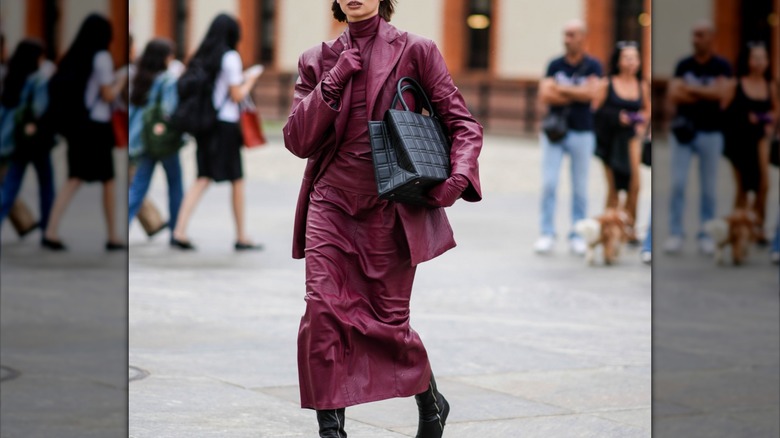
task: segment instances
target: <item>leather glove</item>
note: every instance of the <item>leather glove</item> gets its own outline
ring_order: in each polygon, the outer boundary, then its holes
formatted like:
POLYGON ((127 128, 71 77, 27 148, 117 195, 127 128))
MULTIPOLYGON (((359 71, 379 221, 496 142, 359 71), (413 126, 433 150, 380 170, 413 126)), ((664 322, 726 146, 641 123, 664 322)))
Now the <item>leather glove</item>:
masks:
POLYGON ((430 204, 435 207, 449 207, 453 205, 458 198, 460 198, 464 190, 468 187, 469 183, 468 179, 464 175, 458 174, 453 174, 446 180, 440 184, 434 187, 429 191, 428 196, 430 200, 430 204))
POLYGON ((334 106, 338 106, 341 96, 341 92, 353 75, 362 70, 362 61, 358 48, 353 48, 343 51, 340 55, 336 65, 328 72, 323 80, 322 92, 327 102, 334 106))

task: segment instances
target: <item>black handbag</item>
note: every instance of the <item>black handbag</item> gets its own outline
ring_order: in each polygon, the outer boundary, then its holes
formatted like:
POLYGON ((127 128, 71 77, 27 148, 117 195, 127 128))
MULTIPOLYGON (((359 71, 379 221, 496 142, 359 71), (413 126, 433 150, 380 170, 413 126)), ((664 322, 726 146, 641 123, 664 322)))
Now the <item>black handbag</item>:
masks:
POLYGON ((430 188, 446 180, 450 175, 450 142, 441 125, 427 95, 419 83, 408 77, 403 77, 397 84, 396 95, 390 108, 386 112, 383 121, 369 121, 369 131, 375 175, 379 198, 412 204, 428 205, 427 193, 430 188), (402 97, 405 91, 413 91, 422 103, 422 107, 412 112, 402 97), (399 100, 403 106, 402 110, 396 109, 399 100), (422 115, 422 108, 427 109, 428 115, 422 115))
POLYGON ((688 118, 678 114, 671 122, 671 131, 679 144, 684 145, 690 144, 694 139, 696 135, 696 129, 692 121, 688 118))
POLYGON ((568 106, 561 111, 557 112, 551 111, 542 119, 542 129, 545 134, 551 143, 556 143, 563 139, 567 135, 568 129, 568 123, 567 121, 569 113, 568 106))

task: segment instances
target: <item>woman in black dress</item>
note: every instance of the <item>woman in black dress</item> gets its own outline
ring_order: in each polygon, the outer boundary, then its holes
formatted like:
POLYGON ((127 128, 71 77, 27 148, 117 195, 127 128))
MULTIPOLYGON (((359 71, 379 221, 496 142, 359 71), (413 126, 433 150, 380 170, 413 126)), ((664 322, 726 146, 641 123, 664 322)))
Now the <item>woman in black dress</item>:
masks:
POLYGON ((756 224, 756 237, 759 244, 768 244, 764 229, 767 193, 769 186, 769 144, 778 108, 778 90, 771 78, 768 53, 765 42, 751 42, 740 55, 737 68, 737 78, 732 82, 727 110, 729 123, 726 130, 724 154, 732 164, 737 188, 734 209, 750 209, 755 214, 756 224), (751 191, 754 195, 751 203, 750 196, 751 191))
POLYGON ((640 182, 639 173, 641 158, 642 139, 646 132, 651 112, 648 82, 642 79, 639 48, 635 41, 618 42, 610 62, 610 75, 603 80, 594 107, 599 108, 596 117, 597 155, 604 163, 608 189, 606 209, 623 209, 629 216, 631 228, 628 240, 637 244, 637 239, 633 232, 633 226, 636 219, 640 182), (619 194, 622 191, 627 193, 621 205, 619 194))
POLYGON ((240 36, 239 24, 235 19, 225 14, 220 14, 212 22, 203 41, 189 63, 190 66, 198 65, 206 71, 214 82, 213 103, 217 113, 217 123, 212 131, 197 137, 197 155, 198 177, 194 184, 187 192, 182 203, 171 241, 171 246, 178 249, 187 250, 195 249, 187 237, 186 228, 196 205, 211 182, 230 181, 232 188, 232 201, 236 227, 236 239, 234 247, 237 251, 258 249, 262 247, 252 243, 246 233, 245 220, 244 180, 242 171, 241 148, 243 140, 239 124, 239 110, 238 103, 248 96, 259 74, 244 77, 241 58, 236 49, 240 36))
POLYGON ((111 104, 123 90, 127 77, 115 79, 113 61, 108 49, 112 36, 111 25, 105 17, 93 13, 83 22, 73 43, 62 59, 56 73, 52 78, 49 85, 50 99, 48 115, 58 131, 62 134, 68 145, 67 156, 69 176, 56 198, 42 242, 43 247, 52 250, 65 250, 58 234, 59 224, 68 205, 83 182, 100 182, 103 186, 103 205, 108 234, 106 250, 124 250, 124 245, 116 226, 113 151, 115 141, 111 123, 111 104))

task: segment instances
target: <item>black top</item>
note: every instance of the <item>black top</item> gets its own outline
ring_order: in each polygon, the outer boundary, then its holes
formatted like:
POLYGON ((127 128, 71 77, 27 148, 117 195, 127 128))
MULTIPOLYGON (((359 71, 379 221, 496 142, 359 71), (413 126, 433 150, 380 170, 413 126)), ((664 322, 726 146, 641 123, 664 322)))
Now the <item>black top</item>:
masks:
MULTIPOLYGON (((719 77, 732 77, 732 68, 728 61, 714 54, 706 63, 700 63, 691 56, 683 59, 677 64, 674 77, 683 79, 684 83, 695 85, 710 85, 719 77)), ((719 101, 711 100, 701 100, 693 104, 682 104, 678 106, 678 114, 685 116, 692 121, 698 131, 721 131, 723 119, 719 101)))
POLYGON ((734 98, 726 113, 726 120, 724 131, 725 143, 724 154, 739 171, 742 188, 747 191, 755 191, 759 190, 761 173, 758 149, 760 140, 765 136, 765 123, 754 124, 750 122, 749 113, 764 114, 772 110, 771 92, 769 82, 766 83, 767 95, 766 99, 754 99, 746 95, 740 79, 737 84, 734 98))
MULTIPOLYGON (((551 61, 547 69, 546 77, 554 78, 557 83, 565 85, 580 85, 590 76, 602 77, 602 67, 598 60, 592 57, 585 55, 582 61, 576 65, 569 64, 564 57, 559 57, 551 61)), ((590 102, 574 102, 568 105, 569 110, 568 123, 569 129, 577 131, 588 131, 593 130, 593 114, 590 107, 590 102)), ((562 112, 568 106, 551 106, 550 110, 553 112, 562 112)))
POLYGON ((634 100, 623 99, 615 92, 612 80, 610 78, 607 98, 597 114, 596 119, 596 132, 597 146, 595 154, 603 160, 605 164, 613 170, 617 190, 628 190, 631 176, 631 165, 629 151, 629 142, 635 135, 635 127, 621 124, 619 118, 620 111, 637 112, 642 109, 644 98, 640 81, 638 98, 634 100))

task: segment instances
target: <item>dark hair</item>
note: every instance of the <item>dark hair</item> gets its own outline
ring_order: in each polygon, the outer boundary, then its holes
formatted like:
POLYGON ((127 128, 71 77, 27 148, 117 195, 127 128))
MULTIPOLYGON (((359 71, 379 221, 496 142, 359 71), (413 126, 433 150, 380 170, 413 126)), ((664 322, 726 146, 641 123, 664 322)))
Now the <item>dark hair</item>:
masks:
POLYGON ((24 85, 30 75, 38 70, 40 58, 44 53, 44 49, 43 45, 40 41, 33 39, 23 39, 17 46, 8 63, 8 70, 5 78, 3 82, 3 91, 0 103, 7 108, 11 108, 16 107, 19 103, 24 85))
MULTIPOLYGON (((631 48, 635 48, 639 53, 639 44, 634 41, 619 41, 616 45, 615 49, 612 54, 609 65, 609 75, 618 75, 620 72, 619 65, 620 57, 624 49, 631 48)), ((637 79, 642 80, 642 70, 643 69, 639 68, 636 75, 637 79)), ((640 68, 641 66, 641 58, 640 60, 640 68)))
POLYGON ((61 60, 56 73, 52 78, 52 82, 58 82, 58 77, 69 78, 68 82, 83 91, 93 70, 94 57, 98 52, 108 50, 112 37, 112 26, 106 18, 98 14, 90 14, 82 23, 73 42, 61 60))
POLYGON ((195 53, 188 63, 192 64, 196 63, 215 78, 221 67, 221 60, 224 53, 230 50, 235 50, 240 37, 240 28, 238 22, 233 18, 226 14, 219 14, 212 22, 203 40, 195 53))
POLYGON ((166 62, 167 58, 173 53, 174 47, 173 42, 167 39, 161 38, 157 38, 150 41, 146 46, 143 53, 138 60, 136 64, 137 68, 133 82, 132 91, 130 97, 130 103, 137 106, 145 105, 147 99, 147 95, 155 79, 159 73, 164 71, 167 67, 166 62))
MULTIPOLYGON (((763 48, 769 57, 768 45, 763 41, 749 41, 743 48, 738 56, 736 72, 737 77, 743 77, 750 74, 750 68, 749 63, 752 50, 758 48, 763 48)), ((772 74, 770 66, 768 65, 764 73, 764 78, 768 81, 772 81, 772 74)))
MULTIPOLYGON (((380 0, 379 10, 379 14, 385 21, 390 22, 395 10, 396 0, 380 0)), ((340 22, 346 22, 347 18, 346 14, 342 11, 340 6, 337 0, 333 0, 332 6, 333 18, 340 22)))

